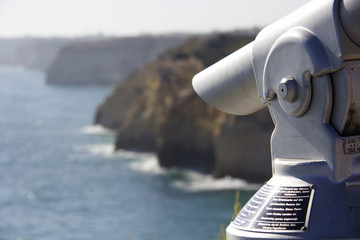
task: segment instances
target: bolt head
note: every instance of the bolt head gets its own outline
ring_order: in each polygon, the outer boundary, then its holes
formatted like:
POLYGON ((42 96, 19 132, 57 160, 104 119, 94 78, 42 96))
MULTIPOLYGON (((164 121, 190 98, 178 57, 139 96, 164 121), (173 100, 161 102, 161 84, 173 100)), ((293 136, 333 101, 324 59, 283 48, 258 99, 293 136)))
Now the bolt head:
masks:
POLYGON ((296 80, 292 77, 286 77, 282 79, 278 88, 278 96, 282 98, 284 101, 291 102, 295 102, 297 98, 297 84, 296 80))

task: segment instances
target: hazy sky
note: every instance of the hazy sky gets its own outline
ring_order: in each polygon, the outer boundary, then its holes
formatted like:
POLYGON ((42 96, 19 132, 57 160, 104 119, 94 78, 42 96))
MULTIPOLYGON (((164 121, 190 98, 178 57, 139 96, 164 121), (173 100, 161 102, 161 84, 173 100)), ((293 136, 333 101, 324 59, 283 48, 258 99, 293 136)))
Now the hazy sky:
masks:
POLYGON ((37 36, 75 36, 101 33, 109 35, 118 35, 122 36, 149 33, 186 32, 208 32, 216 30, 222 31, 259 26, 263 26, 283 16, 310 1, 308 0, 176 0, 98 0, 0 0, 0 37, 37 36))

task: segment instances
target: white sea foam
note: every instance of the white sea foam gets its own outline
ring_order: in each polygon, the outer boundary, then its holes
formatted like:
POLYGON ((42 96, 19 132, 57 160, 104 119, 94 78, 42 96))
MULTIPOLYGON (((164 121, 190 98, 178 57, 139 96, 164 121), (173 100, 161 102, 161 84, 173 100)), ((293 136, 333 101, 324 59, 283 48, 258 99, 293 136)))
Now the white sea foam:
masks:
POLYGON ((149 155, 151 154, 147 155, 146 157, 146 155, 136 161, 134 161, 130 164, 130 168, 133 170, 151 174, 160 174, 165 173, 166 170, 159 165, 158 160, 155 154, 149 155))
MULTIPOLYGON (((135 162, 139 162, 139 165, 143 164, 149 166, 149 162, 150 162, 154 165, 153 161, 157 163, 156 153, 139 152, 124 150, 120 149, 115 151, 115 149, 114 145, 110 143, 111 144, 98 144, 84 145, 80 145, 74 146, 74 151, 84 152, 88 153, 92 155, 111 156, 116 157, 127 160, 131 160, 135 162)), ((143 167, 139 166, 139 169, 143 169, 143 167)))
POLYGON ((215 178, 210 175, 202 174, 197 172, 191 171, 186 171, 185 176, 186 180, 178 180, 173 182, 173 185, 178 188, 187 191, 195 192, 202 191, 208 191, 231 190, 256 190, 262 185, 258 184, 253 184, 241 179, 238 179, 227 176, 223 178, 215 178))
POLYGON ((123 160, 129 160, 129 167, 131 170, 155 175, 166 175, 168 180, 173 187, 190 192, 210 191, 233 190, 256 190, 262 186, 259 184, 250 183, 244 180, 230 177, 229 176, 221 178, 215 178, 210 175, 197 172, 192 170, 180 169, 176 168, 170 169, 163 168, 159 165, 157 157, 155 153, 134 152, 135 151, 120 150, 114 151, 114 144, 95 144, 93 145, 76 146, 74 149, 77 151, 86 152, 93 155, 99 155, 107 157, 118 157, 123 160), (181 174, 182 178, 174 177, 176 178, 171 177, 181 174))
POLYGON ((90 134, 103 135, 114 134, 115 132, 114 130, 107 128, 101 125, 92 125, 90 126, 82 127, 81 132, 85 134, 90 134))
POLYGON ((113 156, 114 154, 114 145, 112 144, 94 144, 92 145, 88 145, 74 146, 74 150, 76 151, 90 153, 88 154, 94 155, 109 156, 113 156))
POLYGON ((122 151, 117 154, 122 154, 122 156, 133 157, 134 161, 131 162, 129 166, 132 170, 157 175, 166 175, 168 180, 173 187, 183 190, 191 192, 210 191, 233 190, 256 190, 260 188, 261 184, 250 183, 245 180, 234 178, 228 176, 221 178, 214 178, 212 175, 204 174, 191 170, 175 168, 169 169, 163 168, 159 165, 157 157, 154 153, 139 153, 126 151, 122 151), (178 177, 173 178, 173 176, 179 176, 179 173, 182 177, 178 178, 178 177))
POLYGON ((150 158, 156 155, 154 154, 156 153, 146 152, 139 152, 126 150, 120 149, 116 151, 115 154, 117 156, 131 160, 139 159, 143 159, 150 158))
POLYGON ((107 157, 117 157, 123 160, 129 160, 130 162, 129 166, 131 170, 152 174, 160 174, 165 172, 165 170, 159 166, 157 157, 155 153, 139 152, 130 151, 124 150, 120 150, 114 151, 114 144, 95 144, 93 145, 75 146, 74 149, 76 151, 84 152, 88 153, 92 155, 99 155, 107 157))

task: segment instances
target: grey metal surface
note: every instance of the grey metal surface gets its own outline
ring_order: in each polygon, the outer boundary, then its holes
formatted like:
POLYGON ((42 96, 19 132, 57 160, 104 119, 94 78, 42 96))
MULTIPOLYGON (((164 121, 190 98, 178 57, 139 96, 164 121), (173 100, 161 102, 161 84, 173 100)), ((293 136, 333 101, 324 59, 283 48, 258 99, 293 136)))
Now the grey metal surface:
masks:
POLYGON ((251 43, 244 47, 218 62, 196 75, 193 79, 193 86, 195 90, 206 102, 222 111, 232 114, 239 115, 245 115, 253 113, 266 106, 261 102, 257 92, 257 88, 252 63, 252 43, 251 43))
POLYGON ((360 61, 346 61, 344 64, 344 68, 337 72, 332 75, 333 92, 335 101, 334 102, 332 112, 331 123, 340 135, 345 136, 349 136, 360 135, 360 104, 359 106, 360 98, 360 80, 360 61), (347 79, 346 83, 343 79, 347 79))
MULTIPOLYGON (((273 163, 273 177, 264 187, 270 191, 257 193, 235 220, 227 228, 227 240, 252 239, 360 239, 360 153, 360 0, 316 0, 262 30, 253 43, 194 77, 194 87, 201 97, 221 110, 235 114, 249 114, 268 104, 268 106, 276 127, 271 138, 271 155, 273 163), (305 207, 285 209, 287 199, 277 191, 287 189, 310 188, 314 188, 313 198, 307 199, 309 205, 299 205, 305 207), (307 219, 302 228, 298 228, 297 211, 302 211, 301 219, 307 219), (252 61, 255 80, 249 61, 252 61), (271 204, 284 207, 278 207, 274 210, 271 204), (292 212, 294 217, 288 217, 292 212)), ((295 201, 301 201, 301 197, 309 196, 296 195, 295 201)))
POLYGON ((341 22, 344 29, 349 38, 355 43, 359 46, 360 46, 360 33, 359 26, 353 23, 359 23, 360 21, 360 5, 358 4, 358 0, 342 0, 340 3, 340 7, 339 7, 341 22))

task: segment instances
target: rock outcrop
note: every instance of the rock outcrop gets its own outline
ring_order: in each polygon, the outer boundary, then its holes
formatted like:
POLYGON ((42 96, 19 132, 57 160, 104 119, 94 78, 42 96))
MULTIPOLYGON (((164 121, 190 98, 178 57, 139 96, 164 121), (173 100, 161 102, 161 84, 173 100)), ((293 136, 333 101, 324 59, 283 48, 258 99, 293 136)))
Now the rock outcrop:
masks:
POLYGON ((270 147, 270 135, 273 129, 273 123, 266 109, 249 116, 239 117, 228 115, 213 108, 202 101, 193 90, 191 83, 192 78, 196 73, 244 45, 253 39, 253 35, 248 36, 234 35, 229 34, 204 37, 194 37, 185 44, 169 51, 156 60, 146 65, 122 83, 118 84, 115 90, 98 108, 96 116, 96 122, 110 128, 117 129, 116 149, 122 148, 143 151, 156 151, 161 166, 168 167, 184 167, 209 172, 218 177, 228 175, 238 177, 256 182, 263 181, 271 176, 270 147))
POLYGON ((67 45, 62 48, 57 56, 50 66, 47 72, 47 83, 56 84, 110 84, 122 81, 140 67, 149 62, 156 59, 159 55, 168 49, 184 42, 187 37, 184 35, 165 35, 161 36, 145 36, 107 39, 101 41, 76 43, 67 45))

